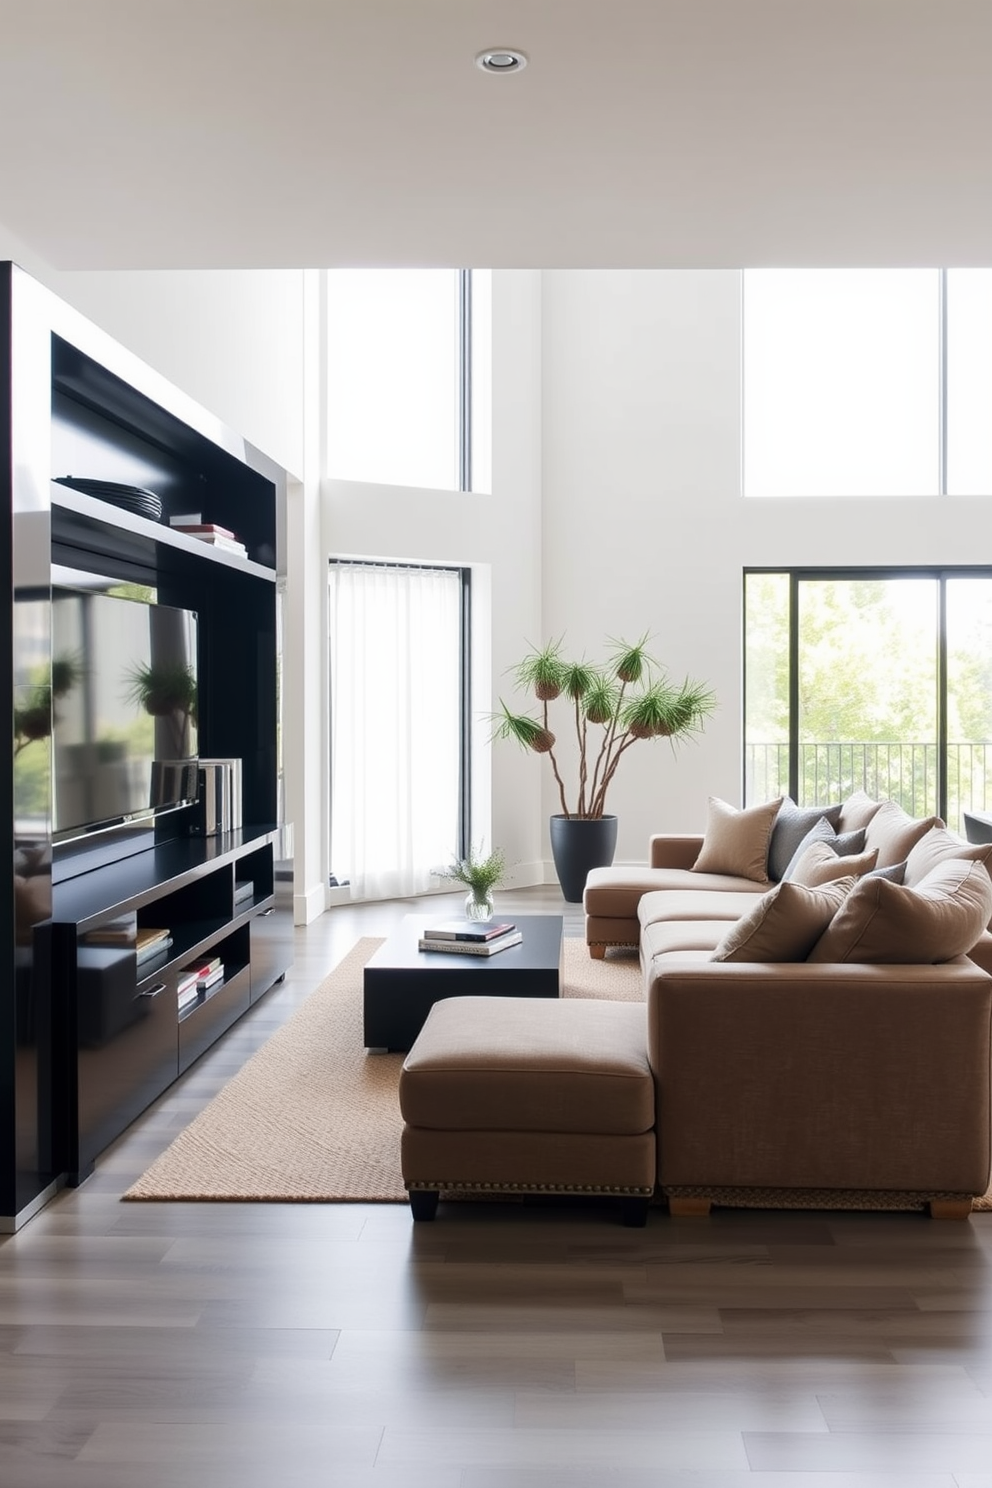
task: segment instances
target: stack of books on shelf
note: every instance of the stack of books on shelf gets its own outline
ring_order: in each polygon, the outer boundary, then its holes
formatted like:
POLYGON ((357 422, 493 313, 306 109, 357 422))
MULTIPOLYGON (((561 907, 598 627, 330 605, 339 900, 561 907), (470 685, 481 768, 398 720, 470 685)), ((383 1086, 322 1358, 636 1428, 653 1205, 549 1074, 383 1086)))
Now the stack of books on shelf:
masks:
POLYGON ((135 942, 136 960, 139 969, 164 957, 173 943, 173 939, 168 929, 142 927, 137 930, 135 942))
POLYGON ((236 913, 242 910, 252 903, 254 898, 254 880, 239 880, 235 881, 234 898, 234 907, 236 913))
POLYGON ((83 939, 86 944, 95 945, 120 946, 134 949, 138 932, 135 913, 130 913, 109 921, 84 934, 83 939))
POLYGON ((184 969, 177 983, 178 1009, 180 1013, 196 1002, 202 994, 217 983, 223 980, 224 968, 220 958, 215 956, 207 958, 184 969))
POLYGON ((488 957, 522 941, 522 935, 513 922, 504 921, 476 922, 465 919, 445 922, 434 927, 425 929, 418 941, 418 950, 488 957))
POLYGON ((164 958, 173 943, 171 932, 167 928, 137 927, 134 914, 129 914, 86 933, 84 939, 87 944, 112 947, 116 946, 126 950, 134 950, 138 969, 164 958))
POLYGON ((237 537, 234 532, 216 523, 203 522, 201 513, 186 513, 170 517, 169 524, 173 529, 184 533, 224 551, 247 557, 247 548, 237 537))

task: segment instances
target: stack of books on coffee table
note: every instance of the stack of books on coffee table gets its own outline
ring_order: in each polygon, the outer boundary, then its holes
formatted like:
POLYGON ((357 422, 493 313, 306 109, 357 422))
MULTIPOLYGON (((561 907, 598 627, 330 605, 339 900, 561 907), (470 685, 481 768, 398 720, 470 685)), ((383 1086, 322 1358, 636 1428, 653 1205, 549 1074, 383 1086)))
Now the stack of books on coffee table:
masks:
POLYGON ((478 922, 465 919, 447 921, 424 930, 418 941, 418 950, 440 952, 450 954, 465 954, 488 957, 522 941, 522 934, 513 922, 503 921, 478 922))

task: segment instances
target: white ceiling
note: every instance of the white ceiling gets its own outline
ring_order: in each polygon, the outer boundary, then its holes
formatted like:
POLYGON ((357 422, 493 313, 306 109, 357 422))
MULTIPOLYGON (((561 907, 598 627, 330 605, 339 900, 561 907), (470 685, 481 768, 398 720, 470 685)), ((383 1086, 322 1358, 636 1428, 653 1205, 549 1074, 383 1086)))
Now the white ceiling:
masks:
POLYGON ((292 267, 354 264, 715 267, 763 264, 990 264, 992 255, 992 0, 0 0, 0 221, 56 268, 292 267), (527 70, 508 78, 483 75, 472 58, 489 46, 515 46, 529 54, 527 70))

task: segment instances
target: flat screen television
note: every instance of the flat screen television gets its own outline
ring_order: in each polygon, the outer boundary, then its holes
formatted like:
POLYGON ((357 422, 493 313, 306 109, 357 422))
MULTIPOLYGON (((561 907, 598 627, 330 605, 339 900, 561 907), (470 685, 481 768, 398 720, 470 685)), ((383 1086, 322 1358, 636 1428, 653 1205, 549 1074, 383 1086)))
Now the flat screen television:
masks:
POLYGON ((52 587, 52 637, 53 843, 63 843, 116 826, 139 822, 195 803, 198 791, 197 746, 197 615, 192 611, 85 589, 52 587))

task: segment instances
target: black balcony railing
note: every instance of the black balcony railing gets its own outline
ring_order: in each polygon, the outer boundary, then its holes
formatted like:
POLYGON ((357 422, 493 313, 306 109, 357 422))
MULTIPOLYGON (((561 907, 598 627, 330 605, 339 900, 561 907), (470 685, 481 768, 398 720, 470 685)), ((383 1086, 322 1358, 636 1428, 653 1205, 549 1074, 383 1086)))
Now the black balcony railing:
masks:
MULTIPOLYGON (((894 799, 914 817, 936 813, 938 804, 938 745, 918 742, 824 742, 799 744, 799 804, 838 801, 860 788, 876 799, 894 799)), ((947 822, 958 831, 962 829, 962 811, 988 812, 992 807, 992 742, 974 743, 954 743, 947 745, 947 822)), ((757 743, 746 746, 745 799, 752 803, 771 799, 789 792, 789 745, 757 743)))

